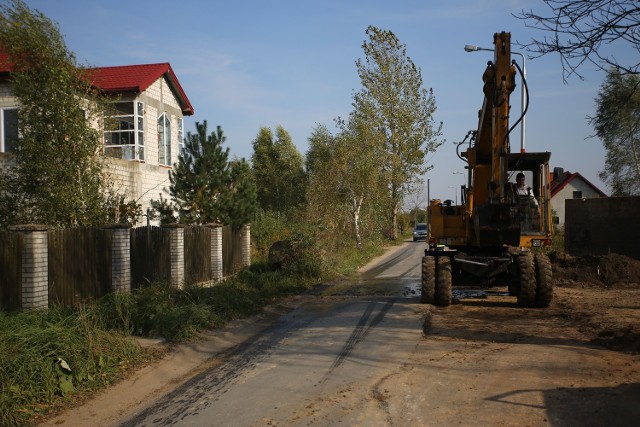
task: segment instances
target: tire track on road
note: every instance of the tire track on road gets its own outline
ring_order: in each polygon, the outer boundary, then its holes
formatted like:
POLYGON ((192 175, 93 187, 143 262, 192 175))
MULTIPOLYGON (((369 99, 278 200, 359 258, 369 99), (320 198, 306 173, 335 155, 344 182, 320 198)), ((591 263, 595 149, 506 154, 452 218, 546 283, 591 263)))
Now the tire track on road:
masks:
POLYGON ((380 310, 368 326, 366 326, 373 311, 380 302, 376 301, 370 301, 364 312, 343 348, 337 356, 328 371, 318 383, 322 384, 330 377, 334 370, 338 368, 349 357, 356 345, 360 342, 367 336, 371 329, 378 325, 384 318, 386 314, 392 307, 397 299, 393 298, 385 302, 380 310))

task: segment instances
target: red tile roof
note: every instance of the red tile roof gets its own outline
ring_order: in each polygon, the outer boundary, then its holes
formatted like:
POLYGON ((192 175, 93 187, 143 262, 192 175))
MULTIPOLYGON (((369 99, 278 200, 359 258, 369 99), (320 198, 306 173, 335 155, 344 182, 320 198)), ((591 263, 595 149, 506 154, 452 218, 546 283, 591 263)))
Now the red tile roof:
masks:
POLYGON ((9 58, 5 51, 2 49, 0 49, 0 74, 4 75, 8 75, 12 70, 14 65, 9 62, 9 58))
POLYGON ((564 171, 560 179, 554 179, 550 184, 551 196, 552 198, 570 182, 578 177, 596 192, 600 194, 603 198, 608 196, 580 174, 577 172, 573 173, 566 171, 564 171))
POLYGON ((194 110, 179 82, 169 63, 158 63, 156 64, 149 64, 92 68, 88 70, 93 86, 98 88, 108 93, 120 93, 131 92, 140 93, 144 91, 160 77, 165 76, 169 84, 174 91, 180 103, 184 115, 194 115, 194 110))
MULTIPOLYGON (((89 68, 88 73, 93 86, 107 93, 125 93, 129 92, 140 93, 145 90, 158 79, 163 76, 166 78, 170 86, 174 92, 180 104, 183 114, 188 115, 194 115, 194 109, 179 82, 169 63, 159 63, 155 64, 147 64, 123 66, 103 67, 89 68)), ((8 55, 4 51, 0 49, 0 76, 8 76, 13 69, 12 65, 9 61, 8 55)))

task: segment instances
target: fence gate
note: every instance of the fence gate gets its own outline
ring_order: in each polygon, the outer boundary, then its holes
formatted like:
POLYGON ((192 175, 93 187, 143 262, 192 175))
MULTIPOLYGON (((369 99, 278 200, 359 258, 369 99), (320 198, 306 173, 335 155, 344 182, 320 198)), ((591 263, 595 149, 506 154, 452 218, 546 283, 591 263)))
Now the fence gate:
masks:
POLYGON ((138 288, 142 285, 149 284, 158 281, 169 281, 171 273, 170 242, 170 237, 169 230, 154 226, 131 228, 131 240, 130 244, 131 254, 131 265, 132 289, 138 288))
POLYGON ((49 291, 49 305, 56 304, 62 304, 66 306, 74 306, 86 301, 99 298, 111 292, 111 234, 107 230, 92 228, 79 227, 61 230, 48 230, 48 269, 49 291))

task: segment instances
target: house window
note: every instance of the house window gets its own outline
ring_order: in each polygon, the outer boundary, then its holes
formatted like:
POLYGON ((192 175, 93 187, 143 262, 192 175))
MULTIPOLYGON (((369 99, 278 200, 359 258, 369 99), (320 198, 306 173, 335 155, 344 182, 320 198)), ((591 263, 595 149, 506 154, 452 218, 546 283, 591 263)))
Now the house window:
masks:
POLYGON ((167 114, 163 113, 158 120, 158 133, 159 155, 159 164, 164 165, 171 165, 171 127, 170 120, 167 114))
POLYGON ((133 102, 118 102, 113 105, 115 111, 111 116, 107 118, 107 129, 104 133, 105 142, 105 155, 112 157, 128 160, 137 160, 144 161, 144 103, 135 101, 133 102))
POLYGON ((581 199, 582 197, 582 191, 573 191, 573 199, 581 199))
POLYGON ((184 156, 185 151, 185 147, 183 131, 183 124, 184 120, 180 117, 178 120, 178 140, 179 154, 180 156, 184 156))
POLYGON ((9 152, 15 149, 18 137, 18 110, 15 108, 10 108, 6 109, 0 109, 0 152, 9 152))

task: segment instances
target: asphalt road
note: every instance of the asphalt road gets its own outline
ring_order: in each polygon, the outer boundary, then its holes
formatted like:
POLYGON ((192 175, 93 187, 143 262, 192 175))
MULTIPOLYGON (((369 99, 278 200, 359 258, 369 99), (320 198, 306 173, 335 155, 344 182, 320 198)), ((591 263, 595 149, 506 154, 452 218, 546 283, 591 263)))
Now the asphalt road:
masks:
MULTIPOLYGON (((367 400, 370 393, 383 395, 385 390, 371 391, 370 383, 401 367, 421 337, 423 315, 416 311, 420 260, 424 243, 411 243, 394 250, 383 262, 365 274, 357 284, 349 283, 331 290, 328 295, 289 313, 257 337, 241 346, 218 367, 201 373, 151 406, 121 425, 126 426, 192 425, 196 426, 213 425, 226 426, 331 424, 342 422, 356 423, 361 414, 349 407, 342 411, 333 411, 348 395, 367 400), (361 293, 375 295, 365 297, 361 293)), ((366 422, 385 423, 385 412, 367 413, 366 422)))

